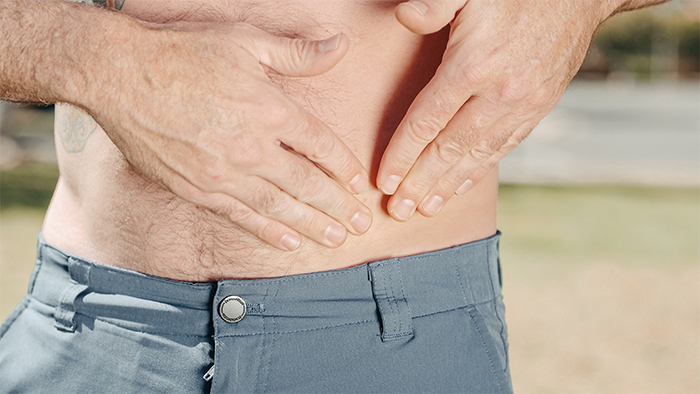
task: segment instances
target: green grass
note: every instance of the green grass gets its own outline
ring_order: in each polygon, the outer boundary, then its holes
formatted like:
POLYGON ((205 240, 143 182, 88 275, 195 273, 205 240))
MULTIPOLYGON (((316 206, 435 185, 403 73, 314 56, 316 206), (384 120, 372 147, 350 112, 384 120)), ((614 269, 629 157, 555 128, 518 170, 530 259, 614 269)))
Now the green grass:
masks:
POLYGON ((45 210, 48 206, 59 175, 58 169, 56 165, 37 163, 26 163, 14 169, 0 172, 0 208, 4 209, 8 208, 21 207, 36 208, 45 210))
POLYGON ((700 260, 700 188, 664 188, 621 186, 574 186, 564 187, 520 186, 502 185, 499 197, 499 227, 504 234, 502 242, 503 260, 535 260, 565 263, 577 263, 593 261, 607 261, 628 264, 697 264, 700 260))

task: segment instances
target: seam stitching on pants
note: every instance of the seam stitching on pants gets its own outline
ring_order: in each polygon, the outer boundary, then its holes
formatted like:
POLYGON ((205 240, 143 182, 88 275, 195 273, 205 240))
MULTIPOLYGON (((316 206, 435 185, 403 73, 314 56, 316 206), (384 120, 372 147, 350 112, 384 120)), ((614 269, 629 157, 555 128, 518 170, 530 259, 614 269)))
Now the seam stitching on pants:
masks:
MULTIPOLYGON (((410 306, 407 301, 404 289, 403 279, 401 270, 401 266, 397 265, 397 267, 399 278, 400 289, 401 293, 402 301, 406 310, 405 315, 409 316, 406 322, 408 326, 402 335, 408 335, 413 334, 413 330, 411 322, 412 317, 411 316, 410 306)), ((402 322, 405 319, 401 318, 402 322)))
POLYGON ((489 300, 485 301, 482 302, 469 304, 461 306, 448 309, 440 310, 433 312, 428 313, 414 316, 411 318, 418 318, 430 316, 438 314, 443 313, 459 310, 464 310, 462 309, 468 308, 472 306, 476 306, 486 304, 494 301, 494 299, 489 300))
MULTIPOLYGON (((326 326, 307 329, 288 331, 282 331, 270 332, 270 334, 290 334, 297 333, 314 331, 345 326, 358 324, 371 323, 376 323, 376 320, 362 320, 360 321, 326 326)), ((244 337, 249 336, 262 335, 262 333, 248 333, 246 334, 232 334, 218 335, 217 338, 234 337, 244 337)))
POLYGON ((213 338, 214 336, 210 334, 203 335, 187 334, 181 334, 165 332, 145 330, 139 330, 117 324, 116 323, 83 313, 79 312, 75 312, 75 315, 78 315, 93 319, 114 327, 116 327, 133 332, 143 333, 157 335, 173 336, 178 337, 201 338, 213 338))
MULTIPOLYGON (((389 286, 393 281, 391 267, 387 268, 388 280, 383 282, 384 286, 384 292, 389 309, 389 313, 387 316, 388 323, 390 323, 391 328, 384 327, 388 329, 385 331, 394 331, 398 314, 396 310, 399 307, 396 304, 396 300, 393 294, 393 292, 389 293, 389 286)), ((400 321, 399 320, 398 327, 399 332, 401 328, 400 321)), ((383 336, 388 336, 383 333, 383 336)), ((389 324, 386 325, 389 326, 389 324)))
MULTIPOLYGON (((267 320, 268 320, 265 316, 261 316, 262 324, 262 331, 261 333, 262 337, 261 341, 260 358, 260 367, 256 368, 253 389, 254 392, 257 385, 260 379, 260 373, 261 369, 264 355, 265 351, 265 340, 267 332, 266 331, 267 320)), ((266 303, 270 288, 269 287, 265 289, 265 293, 262 298, 262 304, 266 303)))
POLYGON ((0 341, 4 335, 5 331, 9 330, 14 323, 19 317, 22 313, 28 309, 29 304, 32 300, 29 297, 29 295, 25 296, 17 307, 15 307, 6 320, 0 324, 0 328, 7 328, 3 331, 0 331, 0 341), (13 318, 10 321, 9 318, 13 318))
MULTIPOLYGON (((106 270, 110 273, 115 273, 127 275, 132 277, 150 281, 155 281, 169 285, 174 285, 180 287, 186 287, 193 290, 200 291, 211 291, 211 287, 214 282, 203 283, 178 281, 162 278, 156 276, 138 273, 134 271, 125 270, 118 267, 102 264, 80 257, 71 255, 56 247, 44 242, 42 246, 52 249, 68 259, 70 258, 88 265, 99 270, 106 270)), ((59 265, 64 266, 65 264, 58 263, 59 265)))
MULTIPOLYGON (((269 371, 271 363, 272 355, 273 347, 274 349, 275 334, 269 333, 271 334, 263 336, 263 344, 266 337, 269 337, 271 343, 268 345, 269 351, 268 358, 266 363, 265 370, 263 378, 263 382, 262 393, 266 392, 268 379, 267 378, 269 371)), ((273 304, 275 302, 279 293, 280 285, 277 285, 275 293, 272 300, 273 304)), ((274 315, 271 318, 273 327, 272 332, 276 331, 276 323, 274 315)), ((269 287, 263 300, 263 304, 267 298, 267 292, 269 291, 269 287)), ((265 345, 262 350, 265 351, 265 345)), ((260 355, 263 356, 263 354, 260 355)))
POLYGON ((492 372, 496 378, 496 382, 501 393, 503 390, 499 376, 494 365, 493 360, 494 355, 490 354, 487 343, 486 342, 479 326, 475 321, 475 317, 473 313, 473 309, 468 307, 467 312, 468 312, 481 341, 485 352, 487 353, 492 372))
POLYGON ((452 264, 455 271, 456 275, 462 294, 463 300, 465 304, 465 305, 469 305, 469 303, 466 296, 466 292, 464 286, 461 276, 459 272, 459 269, 457 265, 455 260, 452 260, 452 264))

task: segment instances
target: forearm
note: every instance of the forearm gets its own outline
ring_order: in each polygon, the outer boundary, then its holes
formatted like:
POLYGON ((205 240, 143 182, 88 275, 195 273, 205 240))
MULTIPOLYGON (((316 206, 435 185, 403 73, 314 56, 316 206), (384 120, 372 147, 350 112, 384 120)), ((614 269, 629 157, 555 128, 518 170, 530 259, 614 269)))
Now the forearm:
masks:
POLYGON ((110 46, 129 30, 135 30, 139 26, 127 17, 92 7, 55 0, 46 1, 4 0, 0 2, 0 30, 4 39, 0 41, 0 99, 9 101, 45 103, 66 102, 83 106, 79 98, 87 96, 91 88, 95 88, 111 70, 104 68, 104 56, 112 50, 110 46))

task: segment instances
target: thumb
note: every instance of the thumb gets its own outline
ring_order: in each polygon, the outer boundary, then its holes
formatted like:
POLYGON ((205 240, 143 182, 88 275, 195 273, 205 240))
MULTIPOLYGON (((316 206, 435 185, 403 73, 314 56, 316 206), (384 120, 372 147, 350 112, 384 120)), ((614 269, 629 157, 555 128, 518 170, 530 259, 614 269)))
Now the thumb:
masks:
POLYGON ((282 75, 294 77, 307 77, 322 74, 333 68, 342 58, 346 53, 349 47, 349 40, 344 34, 340 33, 327 39, 315 41, 295 38, 278 37, 258 29, 250 38, 240 43, 245 49, 256 57, 260 64, 282 75))
POLYGON ((468 0, 411 0, 402 3, 397 6, 395 10, 395 16, 400 23, 413 32, 419 34, 429 34, 439 31, 453 20, 457 12, 463 8, 468 0))

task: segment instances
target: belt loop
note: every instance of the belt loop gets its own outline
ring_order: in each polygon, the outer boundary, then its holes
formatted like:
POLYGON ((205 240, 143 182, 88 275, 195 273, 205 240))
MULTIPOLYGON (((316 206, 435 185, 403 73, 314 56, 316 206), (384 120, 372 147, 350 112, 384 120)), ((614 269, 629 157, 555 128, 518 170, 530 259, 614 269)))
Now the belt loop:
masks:
POLYGON ((492 300, 495 296, 494 291, 492 269, 495 266, 491 260, 498 255, 492 254, 491 247, 491 243, 482 243, 472 250, 470 259, 458 266, 463 274, 463 281, 464 287, 468 290, 467 295, 467 304, 476 304, 492 300))
POLYGON ((70 257, 68 260, 68 269, 71 277, 70 284, 64 288, 59 297, 58 303, 55 309, 54 315, 56 328, 62 331, 70 332, 74 332, 76 328, 75 318, 74 320, 76 310, 75 303, 76 299, 84 292, 88 289, 89 274, 90 266, 70 257))
POLYGON ((381 323, 381 339, 386 342, 403 338, 410 339, 414 336, 412 325, 410 309, 405 297, 401 275, 400 266, 395 258, 391 261, 373 264, 369 264, 370 278, 372 285, 373 295, 380 315, 381 323))

